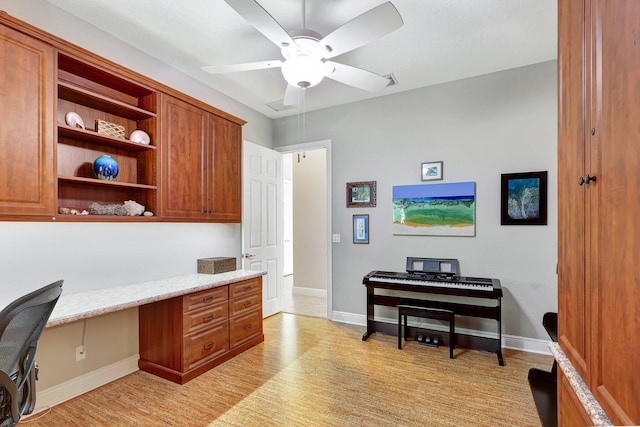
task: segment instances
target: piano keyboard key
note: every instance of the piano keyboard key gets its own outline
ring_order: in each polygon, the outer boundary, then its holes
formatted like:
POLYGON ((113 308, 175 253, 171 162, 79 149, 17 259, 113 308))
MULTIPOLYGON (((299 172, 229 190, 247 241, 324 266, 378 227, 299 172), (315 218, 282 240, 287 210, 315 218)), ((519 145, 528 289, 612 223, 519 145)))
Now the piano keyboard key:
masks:
POLYGON ((466 282, 451 282, 441 281, 419 280, 399 278, 369 276, 369 281, 392 283, 404 284, 422 286, 428 286, 446 288, 488 291, 493 291, 493 286, 490 284, 485 284, 466 282))

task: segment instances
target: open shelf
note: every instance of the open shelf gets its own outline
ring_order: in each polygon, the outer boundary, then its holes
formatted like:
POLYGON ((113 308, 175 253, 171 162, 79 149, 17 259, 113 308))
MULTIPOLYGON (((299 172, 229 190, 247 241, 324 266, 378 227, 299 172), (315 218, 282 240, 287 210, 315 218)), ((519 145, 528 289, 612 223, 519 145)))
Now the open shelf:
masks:
POLYGON ((98 180, 100 179, 69 176, 59 176, 58 178, 59 182, 64 182, 89 185, 112 187, 128 188, 135 189, 156 190, 157 187, 152 185, 138 184, 114 181, 98 180))
POLYGON ((100 144, 106 146, 117 148, 121 148, 132 151, 137 151, 156 150, 155 146, 148 144, 144 144, 133 142, 127 139, 117 138, 97 133, 97 132, 79 128, 75 128, 65 125, 58 124, 58 131, 60 136, 81 140, 95 144, 100 144))
MULTIPOLYGON (((133 200, 157 215, 158 153, 156 143, 158 132, 158 96, 157 91, 129 79, 129 75, 113 67, 102 68, 91 63, 60 53, 58 57, 57 92, 57 156, 58 209, 63 208, 85 210, 93 203, 104 205, 121 205, 128 200, 133 200), (123 127, 125 136, 138 129, 144 131, 151 137, 151 145, 143 144, 99 133, 93 128, 98 119, 123 127), (93 174, 93 163, 100 155, 108 155, 118 162, 120 171, 116 181, 97 180, 93 174), (72 111, 80 115, 85 123, 85 129, 64 125, 65 113, 72 111)), ((148 221, 151 217, 139 217, 100 215, 79 215, 59 214, 60 220, 75 221, 148 221)))
POLYGON ((132 120, 141 120, 156 117, 156 113, 151 112, 143 109, 82 88, 59 80, 58 85, 58 94, 59 98, 75 103, 79 104, 132 120))

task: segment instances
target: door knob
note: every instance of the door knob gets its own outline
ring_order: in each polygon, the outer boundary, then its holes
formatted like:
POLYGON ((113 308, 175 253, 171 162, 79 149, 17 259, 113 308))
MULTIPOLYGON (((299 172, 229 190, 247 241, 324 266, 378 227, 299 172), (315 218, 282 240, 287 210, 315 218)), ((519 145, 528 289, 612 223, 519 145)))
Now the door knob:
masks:
POLYGON ((245 253, 244 256, 244 258, 248 259, 252 259, 255 258, 256 255, 255 254, 245 253))

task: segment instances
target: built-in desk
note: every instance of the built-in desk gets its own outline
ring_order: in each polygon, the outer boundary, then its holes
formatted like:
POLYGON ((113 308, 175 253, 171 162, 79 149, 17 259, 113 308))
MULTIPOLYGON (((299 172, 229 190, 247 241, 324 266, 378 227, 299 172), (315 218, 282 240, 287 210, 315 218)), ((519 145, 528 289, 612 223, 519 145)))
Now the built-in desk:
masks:
POLYGON ((239 270, 235 271, 217 274, 194 274, 179 276, 140 283, 67 294, 63 291, 46 326, 52 327, 135 307, 225 285, 253 278, 260 277, 266 273, 261 271, 239 270))
POLYGON ((190 380, 217 365, 264 341, 262 326, 262 276, 265 272, 241 270, 218 274, 193 274, 135 284, 61 295, 47 325, 53 327, 138 306, 140 358, 138 364, 140 369, 181 384, 190 380))

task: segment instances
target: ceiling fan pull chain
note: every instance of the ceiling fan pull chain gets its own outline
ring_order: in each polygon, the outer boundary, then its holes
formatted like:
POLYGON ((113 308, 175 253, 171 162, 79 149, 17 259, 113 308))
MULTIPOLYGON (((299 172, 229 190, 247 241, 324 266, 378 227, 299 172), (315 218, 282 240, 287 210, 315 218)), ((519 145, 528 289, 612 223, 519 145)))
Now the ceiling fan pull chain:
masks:
POLYGON ((302 0, 302 29, 306 29, 306 0, 302 0))

